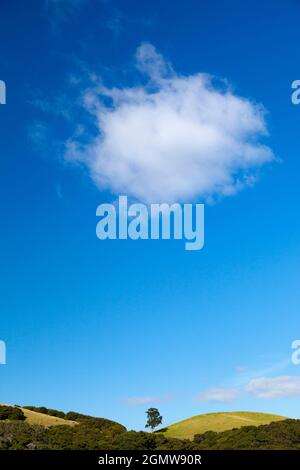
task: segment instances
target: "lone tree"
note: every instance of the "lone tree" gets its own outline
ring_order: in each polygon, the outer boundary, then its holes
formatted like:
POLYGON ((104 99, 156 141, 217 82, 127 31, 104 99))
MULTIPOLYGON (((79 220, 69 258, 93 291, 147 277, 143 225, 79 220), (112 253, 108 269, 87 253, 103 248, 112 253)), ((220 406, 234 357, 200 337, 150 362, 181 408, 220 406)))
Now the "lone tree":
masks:
POLYGON ((162 422, 163 417, 160 414, 157 408, 150 408, 146 411, 147 417, 147 422, 145 427, 147 428, 150 427, 152 432, 153 432, 154 428, 155 428, 161 424, 162 422))

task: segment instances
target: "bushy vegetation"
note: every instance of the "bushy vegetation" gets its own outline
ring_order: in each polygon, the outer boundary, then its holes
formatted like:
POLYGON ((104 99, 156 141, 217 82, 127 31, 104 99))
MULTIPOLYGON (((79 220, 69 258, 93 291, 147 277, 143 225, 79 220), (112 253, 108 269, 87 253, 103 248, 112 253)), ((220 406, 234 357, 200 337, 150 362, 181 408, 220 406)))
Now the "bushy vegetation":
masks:
POLYGON ((246 426, 239 429, 235 429, 219 433, 213 432, 208 432, 194 436, 194 443, 198 449, 224 450, 239 449, 244 450, 248 449, 267 450, 300 450, 300 420, 287 419, 282 421, 274 422, 267 425, 255 426, 246 426))
POLYGON ((65 414, 65 419, 82 423, 91 428, 96 428, 104 432, 105 431, 117 434, 121 432, 126 431, 126 428, 122 425, 116 422, 107 419, 95 417, 90 416, 71 411, 65 414))
POLYGON ((194 440, 182 440, 166 437, 161 433, 150 433, 130 431, 126 431, 124 427, 115 422, 99 418, 84 417, 79 414, 77 426, 57 426, 47 427, 36 425, 30 425, 25 422, 9 421, 0 421, 0 450, 16 450, 20 449, 29 450, 41 449, 60 450, 165 450, 246 449, 300 449, 300 420, 286 420, 260 426, 249 426, 219 433, 209 432, 195 436, 194 440))
POLYGON ((4 405, 0 405, 0 420, 12 420, 23 421, 26 419, 24 414, 22 410, 17 407, 13 407, 4 405))
POLYGON ((0 423, 0 450, 29 450, 27 449, 50 450, 149 450, 162 449, 173 450, 194 449, 192 441, 182 441, 174 439, 168 439, 161 435, 157 435, 143 432, 125 431, 120 432, 108 427, 104 430, 87 423, 81 423, 77 426, 72 427, 68 426, 53 426, 49 428, 41 426, 24 423, 9 422, 5 423, 0 423))

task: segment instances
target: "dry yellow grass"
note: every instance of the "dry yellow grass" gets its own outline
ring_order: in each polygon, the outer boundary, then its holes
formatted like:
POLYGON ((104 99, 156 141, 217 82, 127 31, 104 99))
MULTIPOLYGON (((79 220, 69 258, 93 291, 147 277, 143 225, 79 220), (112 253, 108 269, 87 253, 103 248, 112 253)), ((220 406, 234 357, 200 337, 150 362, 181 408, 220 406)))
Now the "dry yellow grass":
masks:
MULTIPOLYGON (((39 425, 47 427, 61 425, 73 426, 77 424, 79 424, 74 421, 66 420, 61 418, 45 415, 47 414, 40 413, 33 411, 20 407, 20 408, 23 412, 26 418, 26 423, 31 424, 39 425)), ((7 406, 13 406, 11 405, 4 405, 7 406)))

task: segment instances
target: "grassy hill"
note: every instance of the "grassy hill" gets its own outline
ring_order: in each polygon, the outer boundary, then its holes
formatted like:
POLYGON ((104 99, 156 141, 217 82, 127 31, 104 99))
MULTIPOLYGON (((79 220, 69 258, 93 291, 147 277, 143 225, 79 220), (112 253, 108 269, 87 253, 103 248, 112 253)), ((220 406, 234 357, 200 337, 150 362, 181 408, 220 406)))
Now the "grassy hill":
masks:
MULTIPOLYGON (((54 416, 50 416, 43 413, 38 412, 26 409, 27 408, 18 407, 18 408, 22 410, 26 418, 26 421, 28 424, 44 426, 48 427, 51 426, 64 425, 73 426, 77 424, 75 421, 68 420, 64 419, 54 416)), ((10 405, 2 405, 5 406, 12 406, 10 405)))
POLYGON ((213 413, 194 417, 173 425, 166 430, 154 433, 145 432, 127 431, 125 427, 118 423, 107 419, 85 415, 72 411, 64 412, 44 407, 24 407, 0 405, 0 450, 125 450, 183 450, 224 449, 273 449, 300 450, 300 420, 285 419, 280 416, 261 413, 238 412, 224 413, 213 413), (178 434, 178 427, 181 434, 187 438, 178 438, 170 437, 168 433, 178 434), (236 428, 229 430, 221 430, 232 426, 236 428))
POLYGON ((201 434, 210 431, 220 432, 233 429, 234 428, 240 428, 243 426, 257 426, 286 419, 285 417, 277 415, 253 412, 223 412, 219 413, 214 413, 204 414, 192 417, 171 425, 157 432, 164 434, 167 438, 190 439, 193 439, 196 434, 201 434))

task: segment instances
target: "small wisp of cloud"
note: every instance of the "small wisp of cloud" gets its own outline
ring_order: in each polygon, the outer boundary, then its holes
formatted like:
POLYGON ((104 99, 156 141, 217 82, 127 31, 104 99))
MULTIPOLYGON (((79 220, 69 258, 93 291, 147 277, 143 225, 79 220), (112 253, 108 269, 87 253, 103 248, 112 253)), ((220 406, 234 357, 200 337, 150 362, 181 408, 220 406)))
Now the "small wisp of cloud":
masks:
POLYGON ((195 402, 216 402, 223 403, 235 401, 238 396, 238 392, 236 389, 230 388, 220 388, 214 387, 216 388, 210 388, 202 392, 197 396, 194 399, 195 402))
POLYGON ((267 399, 296 396, 300 396, 300 376, 278 376, 268 378, 264 377, 253 379, 250 381, 246 388, 248 392, 259 398, 267 399))
MULTIPOLYGON (((237 376, 231 382, 231 387, 214 387, 203 391, 195 397, 194 401, 199 402, 210 402, 221 403, 232 402, 246 395, 261 399, 271 399, 279 397, 292 396, 300 396, 300 377, 294 376, 280 375, 272 375, 281 372, 288 367, 290 363, 289 359, 283 359, 267 367, 253 371, 244 366, 239 366, 235 368, 237 376)), ((295 346, 299 347, 300 341, 295 346)))
POLYGON ((172 401, 176 398, 172 395, 168 394, 167 395, 157 396, 151 396, 131 397, 126 399, 125 402, 127 406, 134 407, 143 406, 147 405, 163 403, 171 401, 172 401))

